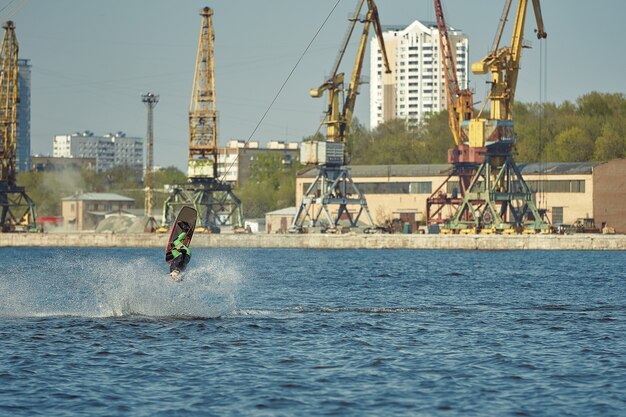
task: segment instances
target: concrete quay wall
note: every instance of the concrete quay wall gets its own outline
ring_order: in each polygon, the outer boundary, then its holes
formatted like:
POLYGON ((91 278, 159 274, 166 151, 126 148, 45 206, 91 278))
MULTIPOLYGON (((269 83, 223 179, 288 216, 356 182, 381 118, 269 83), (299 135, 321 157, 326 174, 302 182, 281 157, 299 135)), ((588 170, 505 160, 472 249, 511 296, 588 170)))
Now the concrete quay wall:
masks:
MULTIPOLYGON (((437 249, 460 250, 626 250, 626 235, 577 234, 573 235, 464 235, 344 234, 340 235, 320 234, 285 235, 275 234, 196 234, 193 240, 193 248, 296 248, 319 249, 437 249)), ((116 247, 159 248, 164 247, 168 236, 164 234, 49 233, 37 234, 0 234, 0 247, 116 247)))

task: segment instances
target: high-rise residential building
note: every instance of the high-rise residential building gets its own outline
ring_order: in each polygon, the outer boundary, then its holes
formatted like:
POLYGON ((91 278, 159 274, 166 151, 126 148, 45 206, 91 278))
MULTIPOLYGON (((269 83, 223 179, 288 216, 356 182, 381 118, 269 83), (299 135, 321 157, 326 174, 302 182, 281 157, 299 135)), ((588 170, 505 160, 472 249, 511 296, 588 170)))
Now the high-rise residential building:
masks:
POLYGON ((31 136, 30 128, 31 88, 31 66, 28 59, 18 59, 18 79, 19 101, 17 108, 16 156, 16 172, 26 172, 30 170, 31 136))
MULTIPOLYGON (((439 32, 436 23, 416 21, 405 27, 394 27, 388 26, 383 28, 383 38, 392 74, 385 74, 382 55, 376 39, 371 39, 370 72, 370 127, 373 128, 382 123, 394 119, 406 119, 411 126, 420 123, 428 113, 438 112, 447 108, 445 83, 439 41, 439 32)), ((449 27, 448 32, 453 53, 456 57, 457 78, 462 89, 467 88, 469 71, 469 40, 460 30, 449 27)))
POLYGON ((117 166, 126 166, 134 168, 139 172, 142 172, 143 166, 143 139, 136 137, 127 137, 125 133, 121 132, 106 134, 102 136, 96 136, 91 131, 87 131, 80 133, 75 133, 67 135, 56 135, 53 139, 53 157, 78 158, 96 158, 96 172, 103 172, 117 166))

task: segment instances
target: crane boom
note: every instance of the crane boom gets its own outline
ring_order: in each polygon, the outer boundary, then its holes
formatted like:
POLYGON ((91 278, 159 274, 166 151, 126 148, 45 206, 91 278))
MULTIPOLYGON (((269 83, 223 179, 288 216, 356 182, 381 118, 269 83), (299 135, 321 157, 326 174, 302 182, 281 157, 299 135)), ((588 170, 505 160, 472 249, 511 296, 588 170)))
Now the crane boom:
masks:
MULTIPOLYGON (((472 64, 472 73, 477 74, 491 73, 491 90, 485 104, 490 100, 490 120, 512 120, 512 111, 520 66, 526 15, 529 0, 519 0, 517 8, 510 46, 500 48, 498 44, 501 35, 503 24, 509 11, 510 0, 508 0, 498 33, 497 40, 492 51, 480 61, 472 64)), ((542 39, 547 37, 544 27, 540 4, 540 0, 532 0, 533 7, 537 23, 537 38, 542 39)))
POLYGON ((471 119, 473 112, 473 98, 471 90, 467 89, 461 89, 458 81, 455 58, 453 54, 442 5, 440 0, 434 0, 434 5, 438 28, 443 71, 446 88, 446 97, 448 106, 449 120, 449 125, 457 146, 462 145, 466 140, 461 129, 461 121, 471 119))
POLYGON ((325 119, 322 123, 328 126, 326 135, 327 141, 344 143, 347 139, 352 119, 360 82, 362 69, 370 26, 373 25, 377 35, 384 62, 386 73, 391 72, 387 55, 382 36, 382 31, 377 8, 373 0, 367 0, 368 10, 365 18, 362 22, 364 25, 350 81, 344 103, 340 106, 339 98, 343 90, 345 74, 337 72, 356 24, 359 20, 359 14, 366 0, 360 0, 351 24, 334 67, 332 76, 318 88, 311 89, 310 93, 311 97, 321 97, 324 91, 328 91, 328 108, 325 119))
POLYGON ((368 0, 368 12, 365 20, 360 42, 350 82, 343 109, 343 123, 340 128, 340 140, 344 141, 349 133, 349 128, 352 121, 355 104, 358 91, 368 38, 370 25, 373 25, 382 55, 386 74, 391 72, 382 33, 382 29, 379 18, 377 7, 372 0, 368 0))

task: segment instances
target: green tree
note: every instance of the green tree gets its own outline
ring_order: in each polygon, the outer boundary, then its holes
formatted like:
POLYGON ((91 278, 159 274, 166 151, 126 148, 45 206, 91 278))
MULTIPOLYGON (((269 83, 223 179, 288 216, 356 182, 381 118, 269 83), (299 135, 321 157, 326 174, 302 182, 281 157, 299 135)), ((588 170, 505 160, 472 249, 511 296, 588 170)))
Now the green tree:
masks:
POLYGON ((261 217, 267 212, 286 207, 295 205, 295 179, 297 170, 302 166, 294 160, 286 164, 281 154, 261 154, 252 164, 250 178, 244 183, 238 186, 235 193, 242 202, 244 217, 251 218, 261 217))
POLYGON ((594 151, 594 142, 587 134, 584 130, 578 127, 572 127, 558 134, 555 141, 556 148, 555 153, 558 159, 558 162, 583 162, 592 160, 594 151))
POLYGON ((155 188, 162 188, 166 185, 183 184, 187 182, 187 178, 185 174, 177 168, 173 166, 169 166, 171 167, 162 168, 153 172, 153 179, 155 188))
POLYGON ((624 138, 611 124, 606 124, 603 128, 601 136, 596 140, 595 144, 594 159, 598 161, 605 161, 626 156, 626 143, 624 138))

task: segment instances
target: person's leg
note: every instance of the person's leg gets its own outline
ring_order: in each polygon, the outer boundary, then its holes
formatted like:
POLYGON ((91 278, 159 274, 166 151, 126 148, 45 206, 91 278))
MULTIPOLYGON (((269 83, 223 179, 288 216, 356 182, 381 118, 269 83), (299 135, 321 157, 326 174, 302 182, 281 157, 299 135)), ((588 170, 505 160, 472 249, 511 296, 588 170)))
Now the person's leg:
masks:
POLYGON ((181 258, 178 266, 178 269, 182 272, 184 271, 186 267, 190 260, 190 256, 186 253, 188 252, 183 251, 182 255, 179 257, 181 258))

